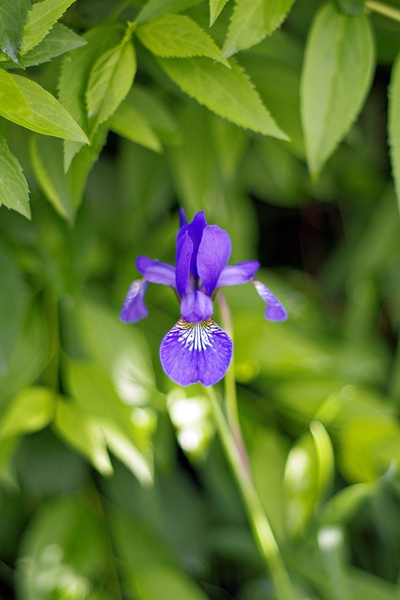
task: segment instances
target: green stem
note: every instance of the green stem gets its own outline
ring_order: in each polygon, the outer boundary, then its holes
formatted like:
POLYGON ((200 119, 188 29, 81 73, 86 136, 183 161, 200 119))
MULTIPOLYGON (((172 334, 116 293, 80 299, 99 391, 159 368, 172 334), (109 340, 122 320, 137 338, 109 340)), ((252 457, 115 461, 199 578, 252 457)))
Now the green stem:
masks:
POLYGON ((228 461, 239 486, 244 502, 253 534, 262 556, 271 575, 276 591, 277 599, 282 600, 294 600, 294 595, 289 578, 280 554, 279 548, 260 500, 250 477, 249 472, 244 463, 232 435, 213 388, 209 387, 207 391, 209 395, 214 416, 217 425, 220 438, 228 461))
POLYGON ((372 11, 373 11, 389 18, 398 22, 400 22, 400 10, 392 6, 371 0, 367 0, 365 6, 372 11))
MULTIPOLYGON (((234 362, 233 360, 224 378, 225 394, 226 409, 229 426, 241 460, 245 469, 249 474, 249 468, 247 454, 241 430, 238 411, 236 388, 236 382, 234 362)), ((220 309, 223 329, 226 331, 233 341, 233 330, 231 314, 228 304, 223 294, 221 292, 218 297, 218 301, 220 309)))

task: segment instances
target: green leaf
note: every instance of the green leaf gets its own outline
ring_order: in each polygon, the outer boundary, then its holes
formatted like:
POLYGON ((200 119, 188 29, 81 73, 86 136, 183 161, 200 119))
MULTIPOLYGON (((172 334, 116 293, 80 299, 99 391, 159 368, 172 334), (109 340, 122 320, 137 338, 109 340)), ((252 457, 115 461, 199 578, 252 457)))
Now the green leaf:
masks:
POLYGON ((149 0, 142 9, 134 21, 138 24, 145 23, 161 15, 168 13, 175 13, 180 12, 199 3, 200 0, 149 0))
POLYGON ((0 440, 39 430, 45 427, 50 421, 54 415, 55 397, 54 392, 47 388, 38 386, 23 389, 12 401, 6 413, 2 417, 0 427, 0 440))
POLYGON ((359 113, 369 89, 374 67, 374 45, 369 20, 364 14, 352 17, 340 13, 333 3, 322 7, 316 14, 307 40, 301 85, 302 118, 309 169, 313 177, 317 177, 326 161, 346 134, 359 113))
POLYGON ((0 4, 0 50, 6 55, 15 63, 19 63, 19 52, 24 30, 24 25, 28 16, 28 12, 32 6, 31 0, 2 0, 0 4))
POLYGON ((255 55, 250 52, 241 57, 241 64, 248 74, 259 92, 262 99, 271 111, 277 124, 287 133, 291 140, 290 149, 303 159, 305 155, 304 143, 300 112, 300 78, 298 69, 282 61, 260 55, 255 55))
POLYGON ((135 83, 131 91, 122 104, 128 103, 133 106, 142 117, 146 119, 162 143, 175 145, 182 143, 182 136, 178 124, 170 111, 159 95, 147 88, 139 85, 135 83))
POLYGON ((110 475, 113 471, 109 456, 106 447, 104 436, 100 427, 96 421, 79 409, 74 402, 64 400, 58 397, 54 422, 55 429, 62 438, 75 449, 89 460, 94 467, 104 476, 110 475))
POLYGON ((110 371, 116 388, 120 396, 127 405, 142 405, 154 402, 153 394, 155 389, 154 374, 146 342, 140 332, 136 329, 129 329, 117 319, 115 313, 93 302, 85 301, 76 308, 84 343, 90 355, 106 369, 110 371))
POLYGON ((3 205, 20 213, 29 219, 31 216, 29 201, 29 192, 28 185, 22 171, 22 169, 16 157, 9 150, 6 140, 0 135, 0 206, 3 205))
POLYGON ((0 115, 24 127, 42 134, 88 143, 87 137, 71 116, 59 102, 48 92, 36 83, 22 76, 9 74, 0 68, 0 115))
POLYGON ((207 600, 207 596, 189 577, 179 570, 160 564, 143 566, 129 577, 133 583, 133 588, 136 592, 139 600, 165 600, 165 598, 170 598, 176 600, 207 600))
POLYGON ((373 494, 373 488, 372 484, 366 483, 359 483, 347 487, 341 490, 331 498, 324 508, 319 521, 324 524, 343 523, 350 521, 366 501, 373 494))
POLYGON ((318 484, 316 493, 317 501, 321 501, 321 500, 333 484, 335 470, 333 449, 329 435, 323 425, 318 421, 313 421, 310 425, 310 430, 314 441, 318 465, 318 484))
MULTIPOLYGON (((7 292, 0 295, 0 374, 7 374, 9 368, 12 355, 17 343, 22 327, 25 315, 28 292, 27 285, 24 280, 16 262, 10 250, 2 243, 0 243, 0 278, 3 288, 7 292)), ((1 172, 4 166, 4 158, 2 158, 0 153, 0 187, 1 185, 1 172)))
MULTIPOLYGON (((88 45, 76 50, 71 54, 66 55, 63 60, 59 85, 59 97, 61 102, 85 132, 89 130, 86 108, 85 97, 91 69, 100 55, 120 42, 120 36, 113 28, 105 27, 96 27, 89 30, 83 37, 88 45)), ((82 148, 82 143, 65 140, 64 145, 64 167, 66 172, 69 168, 74 155, 82 148)))
POLYGON ((24 55, 40 43, 49 31, 62 15, 65 11, 75 0, 43 0, 35 3, 29 13, 25 27, 20 50, 21 55, 24 55))
MULTIPOLYGON (((0 400, 15 394, 23 387, 32 384, 48 362, 49 344, 49 337, 47 327, 47 323, 44 319, 43 314, 38 308, 37 304, 31 304, 24 326, 20 330, 16 340, 10 360, 4 373, 0 368, 0 400)), ((9 311, 3 314, 6 319, 9 311)), ((18 301, 15 298, 15 307, 18 301)))
POLYGON ((180 58, 184 57, 205 56, 223 64, 229 68, 230 66, 228 62, 224 57, 221 51, 210 36, 194 21, 187 16, 177 15, 166 15, 157 18, 137 28, 137 35, 141 42, 155 55, 166 58, 173 57, 180 58))
POLYGON ((72 222, 80 205, 85 187, 87 176, 106 140, 107 131, 104 126, 99 129, 92 142, 91 146, 84 147, 74 159, 68 172, 64 172, 64 153, 62 141, 51 137, 33 136, 30 149, 32 162, 36 176, 47 198, 61 216, 72 222))
POLYGON ((148 122, 146 118, 141 115, 130 103, 124 101, 118 108, 112 117, 109 125, 111 130, 125 138, 135 143, 139 144, 156 152, 162 152, 162 147, 160 141, 148 122))
MULTIPOLYGON (((86 41, 71 30, 60 23, 56 23, 40 44, 25 54, 20 61, 25 68, 38 65, 49 61, 52 59, 69 51, 80 47, 86 44, 86 41)), ((11 61, 2 61, 1 66, 8 69, 13 68, 17 66, 11 61)))
POLYGON ((136 59, 134 47, 130 42, 123 42, 116 47, 107 51, 98 58, 91 71, 86 94, 86 99, 91 135, 92 137, 99 125, 106 121, 115 111, 119 105, 126 96, 132 85, 136 72, 136 59))
POLYGON ((195 58, 169 59, 158 59, 161 66, 167 74, 182 90, 212 111, 242 127, 267 135, 271 135, 286 140, 286 135, 278 127, 261 101, 259 96, 245 72, 231 58, 230 65, 230 70, 220 64, 203 57, 195 58))
POLYGON ((210 20, 210 27, 214 24, 216 20, 222 11, 224 7, 228 0, 209 0, 210 20))
POLYGON ((109 558, 105 536, 105 525, 99 511, 94 509, 92 502, 76 493, 69 496, 54 499, 50 501, 43 500, 30 521, 19 549, 18 566, 16 570, 16 579, 20 598, 27 600, 53 600, 57 599, 82 600, 89 597, 89 592, 100 579, 104 586, 109 567, 109 558))
POLYGON ((310 433, 306 432, 295 444, 290 451, 288 457, 285 470, 284 483, 286 506, 285 504, 286 514, 285 522, 288 532, 291 536, 296 536, 302 533, 312 515, 316 505, 319 485, 319 479, 318 458, 314 441, 310 433))
POLYGON ((294 0, 236 0, 235 6, 230 23, 227 38, 224 45, 223 51, 225 56, 230 56, 241 50, 249 48, 260 42, 263 38, 270 34, 279 27, 292 7, 294 0))
POLYGON ((392 169, 398 205, 400 209, 400 55, 399 53, 392 67, 391 79, 389 89, 389 106, 388 125, 391 159, 392 169))
POLYGON ((68 361, 67 366, 67 378, 69 390, 80 409, 91 418, 97 421, 110 448, 126 465, 142 484, 150 484, 153 478, 152 471, 152 454, 147 432, 143 431, 139 424, 135 424, 135 411, 120 400, 109 376, 99 365, 91 363, 80 363, 68 361))
POLYGON ((349 551, 345 546, 345 540, 341 525, 328 525, 320 528, 317 534, 318 544, 326 574, 326 580, 328 587, 328 597, 337 600, 352 600, 354 596, 352 589, 351 581, 348 576, 348 570, 344 560, 349 551))
POLYGON ((286 440, 276 432, 261 427, 254 431, 250 445, 250 456, 251 471, 253 475, 256 488, 272 528, 279 541, 285 539, 285 517, 283 509, 283 482, 284 470, 288 452, 286 440), (264 459, 268 455, 268 462, 264 459))

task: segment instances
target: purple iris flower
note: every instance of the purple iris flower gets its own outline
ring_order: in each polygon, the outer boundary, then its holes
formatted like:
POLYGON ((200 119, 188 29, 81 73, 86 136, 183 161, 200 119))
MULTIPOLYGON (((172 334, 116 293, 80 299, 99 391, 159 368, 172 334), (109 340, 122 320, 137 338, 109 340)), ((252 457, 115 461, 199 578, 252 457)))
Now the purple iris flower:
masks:
POLYGON ((143 277, 131 284, 121 312, 121 320, 127 322, 137 322, 149 314, 144 302, 144 296, 148 283, 157 283, 169 286, 175 290, 179 300, 181 317, 163 339, 160 349, 161 364, 166 374, 174 381, 183 386, 199 382, 206 386, 213 385, 224 376, 231 362, 233 347, 230 337, 212 319, 214 298, 221 287, 252 282, 261 298, 266 302, 265 318, 271 321, 281 321, 287 318, 286 310, 270 290, 253 277, 260 265, 257 261, 249 261, 227 266, 231 251, 231 241, 227 232, 214 225, 207 225, 203 210, 198 212, 191 223, 187 222, 183 209, 180 209, 180 226, 176 241, 176 267, 144 256, 139 256, 136 261, 137 268, 143 277))

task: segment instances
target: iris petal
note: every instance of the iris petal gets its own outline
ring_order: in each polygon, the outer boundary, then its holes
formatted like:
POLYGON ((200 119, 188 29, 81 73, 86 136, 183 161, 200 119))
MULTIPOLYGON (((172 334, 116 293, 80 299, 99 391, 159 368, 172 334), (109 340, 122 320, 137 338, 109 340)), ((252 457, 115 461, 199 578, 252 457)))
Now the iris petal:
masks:
POLYGON ((180 228, 181 228, 185 225, 187 225, 187 220, 185 215, 184 210, 185 209, 181 208, 179 210, 179 216, 180 228))
POLYGON ((190 269, 191 259, 193 252, 193 243, 187 231, 177 240, 176 272, 176 288, 181 298, 188 290, 190 278, 190 269))
POLYGON ((231 251, 231 241, 227 232, 215 225, 205 226, 197 257, 197 267, 200 278, 202 282, 202 289, 206 294, 211 295, 215 288, 219 278, 230 257, 231 251))
POLYGON ((139 256, 136 261, 136 265, 138 270, 148 282, 166 285, 168 286, 175 287, 176 283, 175 279, 175 267, 166 263, 161 262, 157 260, 153 260, 145 256, 139 256))
POLYGON ((243 284, 252 280, 259 267, 259 263, 256 261, 248 261, 232 265, 226 266, 223 270, 215 287, 220 287, 243 284))
POLYGON ((143 279, 139 280, 135 280, 130 287, 121 311, 120 318, 122 321, 129 322, 136 322, 143 318, 147 317, 148 311, 144 302, 144 297, 147 287, 147 282, 143 279))
POLYGON ((182 299, 180 308, 182 317, 187 321, 192 322, 196 322, 208 319, 213 313, 213 303, 210 297, 198 291, 194 291, 185 295, 182 299))
POLYGON ((206 226, 206 221, 204 212, 200 210, 194 217, 191 223, 185 223, 186 219, 184 213, 180 213, 181 226, 177 235, 177 249, 181 241, 181 238, 188 234, 193 243, 193 247, 190 268, 190 272, 196 280, 198 279, 197 264, 197 255, 200 243, 201 243, 203 232, 206 226))
POLYGON ((210 318, 196 323, 190 323, 181 318, 176 324, 165 336, 160 347, 160 358, 164 371, 172 380, 181 385, 185 386, 199 382, 206 386, 214 385, 224 376, 231 362, 233 348, 231 338, 210 318))
POLYGON ((253 282, 257 292, 260 296, 267 304, 264 316, 267 320, 274 321, 282 321, 287 319, 288 317, 286 310, 280 302, 276 297, 264 284, 257 280, 253 280, 253 282))

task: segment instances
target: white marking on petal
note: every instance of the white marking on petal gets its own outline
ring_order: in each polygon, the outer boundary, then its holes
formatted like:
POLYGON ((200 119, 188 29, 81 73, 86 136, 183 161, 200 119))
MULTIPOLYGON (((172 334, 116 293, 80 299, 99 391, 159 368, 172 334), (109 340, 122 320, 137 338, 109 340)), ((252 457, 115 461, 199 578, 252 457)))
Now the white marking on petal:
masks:
POLYGON ((177 323, 175 327, 180 333, 178 340, 182 345, 182 346, 190 351, 204 351, 213 345, 213 334, 220 330, 212 318, 208 319, 193 323, 180 319, 177 323))

